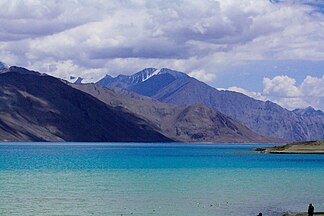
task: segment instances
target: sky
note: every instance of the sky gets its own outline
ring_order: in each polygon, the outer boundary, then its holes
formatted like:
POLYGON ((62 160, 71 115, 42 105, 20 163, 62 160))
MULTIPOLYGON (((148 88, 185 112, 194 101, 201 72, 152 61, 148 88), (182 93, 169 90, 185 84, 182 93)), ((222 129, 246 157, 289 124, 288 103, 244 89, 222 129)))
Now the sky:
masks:
POLYGON ((260 100, 271 100, 290 110, 310 106, 324 111, 324 0, 144 0, 0 0, 0 61, 10 65, 16 65, 47 73, 54 76, 67 79, 71 76, 80 76, 89 81, 96 81, 105 75, 132 74, 146 67, 167 68, 182 71, 219 89, 238 91, 260 100))

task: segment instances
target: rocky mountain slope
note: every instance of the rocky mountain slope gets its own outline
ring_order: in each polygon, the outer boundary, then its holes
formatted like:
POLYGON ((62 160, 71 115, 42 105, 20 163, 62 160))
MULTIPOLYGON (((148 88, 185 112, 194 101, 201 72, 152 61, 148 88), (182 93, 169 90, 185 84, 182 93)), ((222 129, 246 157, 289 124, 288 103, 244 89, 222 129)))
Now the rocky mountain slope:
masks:
POLYGON ((90 142, 94 141, 111 142, 129 141, 136 142, 163 142, 172 140, 164 136, 156 130, 155 126, 143 119, 119 107, 112 107, 89 95, 83 92, 71 87, 60 80, 53 77, 41 74, 18 67, 11 67, 6 71, 0 74, 0 141, 86 141, 90 142))
POLYGON ((260 143, 277 142, 280 140, 267 138, 259 135, 249 129, 238 122, 226 116, 203 105, 182 106, 162 103, 148 97, 142 96, 130 91, 120 88, 116 88, 110 90, 94 84, 72 84, 73 87, 83 91, 114 107, 122 107, 154 124, 159 131, 166 136, 179 141, 188 142, 206 142, 245 143, 260 143))
MULTIPOLYGON (((269 101, 263 102, 252 98, 240 93, 229 91, 220 91, 183 73, 167 69, 161 69, 162 73, 157 73, 142 82, 133 83, 125 85, 119 80, 119 86, 143 95, 151 97, 162 102, 173 104, 184 105, 204 104, 214 110, 219 111, 241 122, 248 127, 258 133, 267 136, 279 138, 292 141, 307 140, 315 140, 324 139, 324 117, 319 115, 315 117, 303 114, 299 112, 286 110, 278 105, 269 101)), ((108 84, 103 86, 110 88, 114 82, 107 81, 108 84)), ((103 80, 97 83, 101 84, 103 80)))

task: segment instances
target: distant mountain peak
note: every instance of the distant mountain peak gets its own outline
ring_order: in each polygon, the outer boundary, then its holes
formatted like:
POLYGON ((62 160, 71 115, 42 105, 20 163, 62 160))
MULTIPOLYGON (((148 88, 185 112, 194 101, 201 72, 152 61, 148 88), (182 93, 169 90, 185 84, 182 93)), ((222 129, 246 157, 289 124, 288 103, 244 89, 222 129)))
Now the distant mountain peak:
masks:
POLYGON ((143 82, 153 76, 157 74, 158 72, 159 71, 155 68, 146 68, 130 76, 128 76, 132 83, 136 83, 143 82))
POLYGON ((84 79, 82 77, 70 76, 69 81, 71 83, 77 84, 81 84, 84 79))
POLYGON ((174 77, 175 78, 188 77, 188 75, 182 72, 174 70, 167 68, 163 68, 159 69, 155 68, 146 68, 128 77, 135 83, 143 82, 155 75, 168 74, 174 77))
POLYGON ((108 75, 99 80, 96 84, 108 88, 128 88, 130 87, 146 81, 156 75, 163 75, 167 74, 174 79, 185 77, 189 77, 187 74, 177 71, 166 68, 156 69, 158 68, 149 67, 135 73, 131 75, 123 75, 121 74, 115 77, 108 75))
POLYGON ((78 84, 82 83, 83 79, 84 78, 78 77, 74 83, 77 84, 78 84))
POLYGON ((293 110, 294 113, 299 115, 306 116, 324 116, 324 115, 323 111, 319 110, 315 110, 313 107, 309 106, 303 109, 297 109, 293 110))
POLYGON ((305 110, 313 111, 317 111, 311 106, 307 106, 309 107, 305 108, 305 110))
POLYGON ((97 84, 109 88, 119 87, 120 88, 127 88, 130 86, 135 85, 139 83, 144 82, 152 77, 156 75, 168 74, 172 76, 172 77, 176 79, 178 78, 189 77, 188 75, 182 72, 166 68, 156 69, 158 68, 149 67, 135 73, 131 75, 125 75, 121 74, 115 77, 113 77, 109 75, 107 75, 98 81, 97 84))

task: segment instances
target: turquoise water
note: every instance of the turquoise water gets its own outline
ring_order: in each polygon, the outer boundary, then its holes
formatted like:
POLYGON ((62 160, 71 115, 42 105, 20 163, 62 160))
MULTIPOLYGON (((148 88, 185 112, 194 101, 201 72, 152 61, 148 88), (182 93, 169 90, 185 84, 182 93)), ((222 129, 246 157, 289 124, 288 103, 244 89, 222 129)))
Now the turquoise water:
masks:
POLYGON ((291 211, 304 211, 311 201, 314 205, 316 211, 324 211, 324 155, 277 155, 261 154, 250 150, 256 145, 235 145, 143 144, 37 144, 27 143, 23 145, 9 143, 0 145, 0 215, 118 215, 173 215, 177 216, 222 215, 256 215, 261 211, 266 215, 280 215, 284 212, 291 211))

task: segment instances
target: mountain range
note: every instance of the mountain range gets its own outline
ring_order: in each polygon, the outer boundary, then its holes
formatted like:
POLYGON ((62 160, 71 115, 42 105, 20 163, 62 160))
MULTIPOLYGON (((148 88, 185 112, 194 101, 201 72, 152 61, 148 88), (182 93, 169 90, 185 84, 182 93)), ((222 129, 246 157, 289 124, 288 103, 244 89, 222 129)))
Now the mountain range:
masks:
POLYGON ((160 69, 148 68, 129 76, 121 75, 114 77, 107 75, 96 83, 84 83, 81 77, 71 77, 69 81, 62 80, 45 74, 14 66, 10 67, 0 61, 0 141, 59 141, 142 142, 203 142, 226 143, 264 143, 303 140, 315 140, 324 139, 324 115, 322 111, 316 110, 311 107, 289 111, 270 101, 259 101, 240 93, 229 91, 220 91, 184 73, 164 68, 160 69))
POLYGON ((125 89, 116 87, 112 90, 93 84, 72 84, 71 86, 93 96, 107 104, 114 107, 122 107, 151 123, 157 128, 160 133, 174 140, 182 142, 213 142, 220 143, 224 142, 237 143, 262 143, 277 142, 281 140, 268 138, 260 135, 254 132, 234 119, 230 118, 219 112, 211 109, 206 106, 199 104, 185 106, 162 103, 154 99, 129 91, 125 89))
POLYGON ((112 89, 117 87, 126 89, 142 95, 147 96, 164 103, 180 105, 187 105, 201 104, 206 106, 215 111, 220 112, 240 122, 252 130, 264 136, 278 138, 289 141, 312 140, 317 140, 324 139, 324 116, 322 111, 317 111, 312 108, 290 111, 270 101, 262 101, 254 99, 238 92, 218 90, 184 73, 164 68, 159 70, 154 68, 148 68, 129 76, 121 75, 115 77, 107 76, 98 81, 96 84, 108 88, 112 89))
MULTIPOLYGON (((167 104, 122 88, 114 87, 114 91, 105 88, 95 84, 72 84, 66 81, 48 75, 18 67, 13 66, 4 68, 0 73, 0 141, 58 141, 93 142, 214 142, 242 142, 246 143, 257 142, 275 142, 279 140, 259 135, 237 121, 219 112, 198 104, 187 106, 167 104)), ((141 83, 155 76, 148 73, 147 78, 135 76, 132 82, 141 83)))

